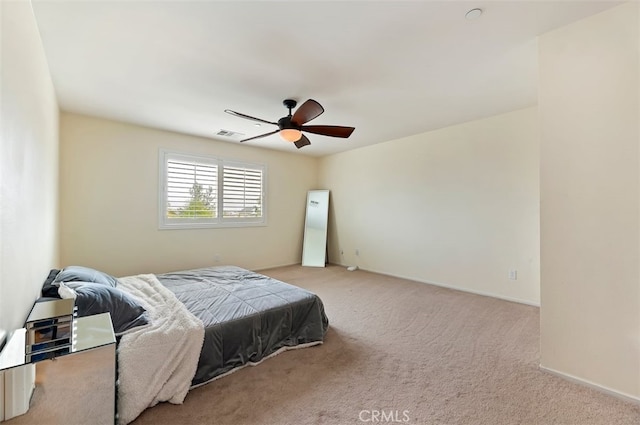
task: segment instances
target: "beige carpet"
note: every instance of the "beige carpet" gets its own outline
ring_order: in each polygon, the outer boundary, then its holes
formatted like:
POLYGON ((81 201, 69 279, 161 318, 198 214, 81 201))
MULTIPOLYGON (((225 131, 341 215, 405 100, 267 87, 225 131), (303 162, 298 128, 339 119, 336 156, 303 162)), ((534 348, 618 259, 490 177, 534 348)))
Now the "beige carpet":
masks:
POLYGON ((640 407, 539 371, 539 314, 537 308, 360 271, 350 272, 336 266, 320 269, 293 266, 269 270, 263 273, 314 291, 323 299, 331 327, 322 346, 282 353, 256 367, 249 367, 190 392, 183 405, 161 404, 144 412, 134 424, 351 424, 374 423, 445 424, 580 424, 640 424, 640 407))

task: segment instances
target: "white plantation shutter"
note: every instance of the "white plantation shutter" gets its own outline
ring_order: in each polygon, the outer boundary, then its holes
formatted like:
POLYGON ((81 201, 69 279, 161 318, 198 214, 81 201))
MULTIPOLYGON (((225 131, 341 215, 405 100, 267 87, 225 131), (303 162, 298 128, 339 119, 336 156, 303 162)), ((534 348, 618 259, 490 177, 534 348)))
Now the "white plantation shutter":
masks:
POLYGON ((261 167, 252 167, 245 165, 224 165, 223 170, 223 191, 224 195, 223 212, 223 218, 236 217, 241 217, 245 218, 249 217, 258 218, 262 217, 262 193, 263 171, 261 167))
POLYGON ((166 211, 167 219, 195 218, 208 217, 217 217, 217 212, 218 168, 217 164, 202 161, 179 159, 168 159, 166 172, 167 178, 167 207, 166 211))
POLYGON ((188 155, 160 149, 160 165, 159 228, 164 229, 214 227, 237 227, 266 225, 265 192, 266 169, 265 165, 230 161, 215 157, 188 155))

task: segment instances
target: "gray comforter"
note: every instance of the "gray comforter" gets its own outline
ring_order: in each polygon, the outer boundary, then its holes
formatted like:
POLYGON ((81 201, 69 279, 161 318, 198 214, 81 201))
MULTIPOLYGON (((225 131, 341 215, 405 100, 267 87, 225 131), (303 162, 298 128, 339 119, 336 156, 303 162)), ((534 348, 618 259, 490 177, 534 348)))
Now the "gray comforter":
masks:
POLYGON ((254 272, 233 266, 222 266, 156 275, 159 281, 173 293, 205 325, 205 338, 197 369, 191 385, 202 384, 247 363, 256 363, 281 349, 292 348, 302 344, 321 343, 328 327, 328 322, 321 299, 313 293, 254 272))

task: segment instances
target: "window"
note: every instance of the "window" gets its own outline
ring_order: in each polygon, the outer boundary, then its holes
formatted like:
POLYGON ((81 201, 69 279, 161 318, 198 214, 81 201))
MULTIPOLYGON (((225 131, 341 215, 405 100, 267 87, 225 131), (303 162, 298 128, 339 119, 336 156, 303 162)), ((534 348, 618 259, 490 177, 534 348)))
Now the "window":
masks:
POLYGON ((265 194, 266 166, 260 164, 256 164, 233 161, 215 157, 183 154, 165 150, 160 150, 160 215, 159 228, 164 229, 218 227, 238 227, 266 225, 265 194))

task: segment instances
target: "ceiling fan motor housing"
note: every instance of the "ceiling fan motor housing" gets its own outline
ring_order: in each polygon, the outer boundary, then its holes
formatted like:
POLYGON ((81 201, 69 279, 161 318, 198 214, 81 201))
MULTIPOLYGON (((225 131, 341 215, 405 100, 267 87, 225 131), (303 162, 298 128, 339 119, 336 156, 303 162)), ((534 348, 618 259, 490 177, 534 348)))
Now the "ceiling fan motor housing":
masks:
POLYGON ((302 126, 298 126, 293 123, 291 119, 293 117, 289 116, 285 116, 287 117, 283 117, 278 120, 278 126, 280 130, 287 129, 295 129, 300 130, 302 126))

